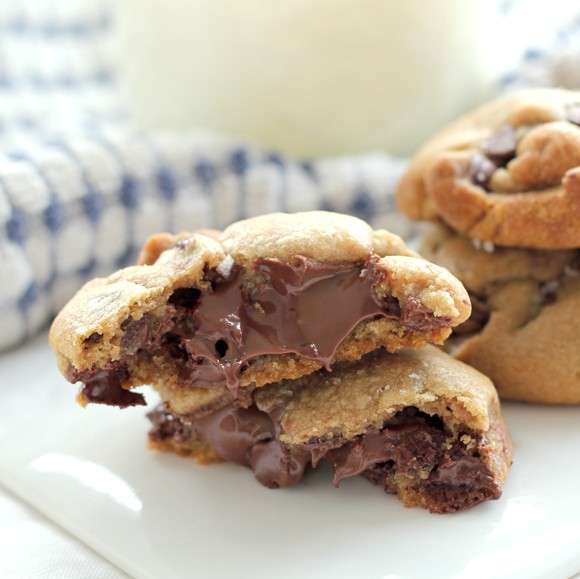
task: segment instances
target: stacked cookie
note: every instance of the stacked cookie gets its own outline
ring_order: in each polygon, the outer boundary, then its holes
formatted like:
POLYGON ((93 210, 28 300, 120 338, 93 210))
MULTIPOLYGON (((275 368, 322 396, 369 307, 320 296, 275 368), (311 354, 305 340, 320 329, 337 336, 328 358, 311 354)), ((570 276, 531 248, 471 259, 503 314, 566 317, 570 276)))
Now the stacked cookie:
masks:
POLYGON ((458 120, 427 143, 412 162, 397 191, 399 206, 410 218, 438 222, 425 237, 422 252, 425 257, 447 268, 462 280, 470 294, 473 310, 470 320, 456 329, 452 343, 456 357, 479 369, 493 380, 501 396, 507 399, 556 404, 580 404, 580 260, 580 93, 550 88, 521 92, 492 102, 458 120))
POLYGON ((326 461, 334 467, 335 481, 361 474, 411 505, 419 505, 437 512, 456 511, 500 495, 512 453, 493 386, 485 376, 427 344, 441 344, 472 312, 465 288, 448 271, 417 257, 399 238, 383 230, 375 232, 359 219, 330 213, 317 212, 293 215, 275 214, 240 222, 220 232, 155 236, 145 245, 140 264, 88 283, 66 306, 52 325, 50 339, 65 377, 83 384, 78 400, 126 407, 145 403, 136 387, 151 383, 163 402, 150 416, 153 426, 150 436, 151 446, 193 456, 201 462, 228 461, 249 466, 264 486, 283 487, 298 483, 306 470, 326 461))

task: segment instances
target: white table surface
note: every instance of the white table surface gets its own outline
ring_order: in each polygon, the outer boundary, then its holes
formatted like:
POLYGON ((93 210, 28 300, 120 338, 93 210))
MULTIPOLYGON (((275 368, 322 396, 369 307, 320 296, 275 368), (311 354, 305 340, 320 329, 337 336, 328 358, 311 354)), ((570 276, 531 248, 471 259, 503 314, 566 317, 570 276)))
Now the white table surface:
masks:
POLYGON ((119 569, 14 497, 0 492, 0 578, 126 578, 119 568, 128 569, 134 576, 151 578, 230 577, 270 576, 273 569, 285 570, 285 577, 320 577, 321 568, 335 577, 352 577, 353 564, 369 578, 409 579, 428 575, 448 579, 481 577, 566 579, 578 571, 580 560, 580 465, 575 460, 580 443, 580 409, 559 409, 506 405, 506 413, 514 435, 517 457, 503 499, 457 515, 434 516, 417 509, 405 509, 392 497, 387 497, 361 479, 348 481, 339 490, 331 488, 323 472, 310 477, 302 487, 287 491, 266 491, 254 482, 249 471, 229 464, 205 469, 171 455, 158 456, 143 449, 145 426, 142 409, 122 411, 95 406, 84 411, 73 404, 74 390, 57 373, 43 335, 19 350, 0 356, 0 448, 0 482, 117 564, 119 569), (277 533, 271 532, 273 519, 285 521, 277 533), (244 533, 233 523, 244 520, 244 533), (232 551, 230 560, 215 556, 232 551), (306 538, 315 533, 314 543, 306 538))
MULTIPOLYGON (((128 576, 101 556, 17 497, 0 484, 0 579, 127 579, 128 576)), ((22 400, 29 399, 32 405, 39 393, 33 389, 27 394, 24 390, 16 401, 14 397, 14 385, 5 383, 6 369, 14 370, 21 363, 22 355, 30 345, 0 355, 0 366, 4 371, 0 376, 0 422, 0 433, 9 426, 10 415, 17 402, 19 407, 22 400)), ((38 345, 46 340, 46 336, 42 336, 33 341, 38 345)), ((27 388, 28 384, 22 384, 22 389, 27 388)), ((70 398, 71 390, 66 395, 70 398)), ((20 407, 20 411, 25 412, 24 408, 20 407)))
POLYGON ((37 512, 0 487, 0 577, 6 579, 127 579, 126 575, 106 560, 37 512))

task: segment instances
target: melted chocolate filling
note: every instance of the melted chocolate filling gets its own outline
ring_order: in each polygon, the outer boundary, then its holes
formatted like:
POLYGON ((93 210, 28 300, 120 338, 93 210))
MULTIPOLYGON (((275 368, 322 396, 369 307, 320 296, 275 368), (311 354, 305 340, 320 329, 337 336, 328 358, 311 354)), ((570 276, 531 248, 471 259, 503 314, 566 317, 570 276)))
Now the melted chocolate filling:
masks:
POLYGON ((280 427, 276 412, 270 415, 253 407, 243 410, 232 405, 203 418, 186 423, 161 407, 149 415, 153 425, 150 435, 153 440, 170 441, 186 444, 188 439, 195 436, 208 443, 223 460, 251 467, 259 482, 270 488, 290 486, 300 482, 307 467, 314 467, 322 460, 328 461, 334 468, 334 484, 338 485, 342 480, 361 474, 391 493, 396 491, 393 481, 394 475, 407 477, 415 487, 441 503, 435 510, 457 510, 489 498, 498 498, 500 491, 491 472, 480 456, 481 441, 476 437, 471 437, 476 443, 468 447, 461 442, 462 433, 456 438, 446 431, 440 419, 422 413, 413 407, 406 408, 391 419, 379 430, 372 430, 352 440, 313 441, 303 445, 288 447, 279 442, 280 427))
POLYGON ((376 280, 376 271, 369 267, 327 265, 300 258, 294 266, 271 259, 261 259, 256 262, 256 271, 268 281, 252 288, 244 287, 241 268, 235 268, 229 279, 216 283, 212 292, 202 294, 190 313, 194 329, 191 335, 181 333, 184 349, 192 356, 211 368, 196 380, 196 385, 206 386, 198 381, 204 377, 210 387, 214 381, 225 383, 232 391, 238 387, 240 370, 251 358, 271 354, 295 353, 318 361, 328 368, 338 346, 359 322, 385 313, 384 306, 375 296, 372 287, 376 280), (328 315, 328 311, 324 304, 331 307, 332 315, 328 315))
POLYGON ((92 373, 90 379, 83 389, 82 393, 86 400, 90 402, 116 406, 124 408, 136 405, 145 405, 145 401, 142 395, 125 389, 121 386, 128 378, 127 368, 122 365, 118 366, 108 370, 103 370, 92 373))
POLYGON ((160 355, 172 363, 181 384, 205 388, 227 387, 234 395, 238 396, 240 374, 254 358, 265 355, 296 354, 317 361, 328 370, 338 347, 360 322, 379 317, 397 318, 410 330, 425 331, 448 325, 449 319, 435 316, 417 301, 409 300, 402 309, 395 297, 380 299, 373 289, 384 274, 378 270, 373 259, 361 264, 324 264, 298 256, 291 265, 274 259, 258 259, 253 266, 259 283, 249 284, 240 267, 234 266, 226 279, 213 271, 207 271, 208 289, 182 288, 174 291, 161 318, 146 315, 138 320, 129 319, 123 324, 122 357, 114 366, 81 372, 71 371, 70 380, 84 382, 83 396, 91 402, 143 404, 142 396, 138 394, 123 399, 118 390, 122 386, 121 375, 128 379, 132 363, 147 358, 152 359, 160 355), (105 394, 108 372, 110 393, 105 394), (100 396, 94 396, 96 380, 100 396))
POLYGON ((198 418, 191 424, 186 423, 166 410, 165 406, 161 405, 148 415, 153 425, 150 435, 152 439, 163 441, 172 440, 185 445, 195 434, 208 444, 223 460, 251 467, 258 482, 269 488, 275 488, 292 486, 300 482, 310 461, 309 453, 304 449, 291 449, 283 446, 278 439, 279 429, 270 416, 254 407, 244 408, 229 406, 202 418, 198 418))
POLYGON ((388 463, 394 467, 398 472, 413 476, 422 470, 430 470, 437 461, 446 436, 441 426, 433 424, 432 420, 425 415, 413 415, 408 410, 407 414, 399 415, 378 431, 370 431, 356 440, 328 453, 327 457, 334 466, 334 484, 338 485, 344 479, 360 474, 377 465, 388 463))

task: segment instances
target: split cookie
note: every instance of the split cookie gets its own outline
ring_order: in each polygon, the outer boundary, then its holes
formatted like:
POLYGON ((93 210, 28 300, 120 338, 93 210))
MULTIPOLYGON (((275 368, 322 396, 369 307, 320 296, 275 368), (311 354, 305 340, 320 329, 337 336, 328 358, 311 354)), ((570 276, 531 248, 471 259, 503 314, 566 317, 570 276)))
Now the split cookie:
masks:
POLYGON ((291 486, 300 482, 306 470, 326 461, 332 465, 335 485, 346 478, 362 475, 388 492, 397 494, 407 506, 418 506, 441 513, 458 511, 500 496, 511 460, 511 443, 501 415, 496 391, 488 378, 434 347, 428 346, 418 350, 407 349, 392 355, 383 350, 372 353, 354 363, 339 364, 331 373, 323 370, 297 380, 279 382, 255 391, 253 404, 246 409, 233 404, 212 412, 201 407, 179 416, 163 405, 149 415, 153 425, 149 441, 154 448, 193 456, 202 464, 222 460, 249 466, 260 483, 272 488, 291 486))
POLYGON ((218 408, 236 399, 249 404, 252 390, 270 383, 299 378, 338 362, 353 361, 382 346, 390 351, 432 343, 442 344, 453 328, 468 319, 471 308, 467 293, 459 281, 442 268, 420 259, 396 236, 384 231, 375 231, 357 218, 331 213, 315 212, 299 214, 271 214, 233 224, 223 232, 156 236, 147 243, 142 254, 142 263, 86 284, 55 318, 49 337, 64 375, 72 382, 83 382, 79 401, 125 406, 145 403, 142 395, 130 389, 151 383, 178 413, 187 412, 188 407, 218 408))

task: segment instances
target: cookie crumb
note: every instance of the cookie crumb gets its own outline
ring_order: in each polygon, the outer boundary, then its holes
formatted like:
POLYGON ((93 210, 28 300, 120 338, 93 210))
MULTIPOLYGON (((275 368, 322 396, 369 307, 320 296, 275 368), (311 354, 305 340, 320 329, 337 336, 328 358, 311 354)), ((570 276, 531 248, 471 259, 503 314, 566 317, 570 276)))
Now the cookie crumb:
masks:
POLYGON ((493 253, 495 250, 495 246, 493 242, 489 241, 485 241, 482 243, 482 247, 485 252, 489 253, 493 253))
POLYGON ((216 269, 219 274, 226 279, 230 276, 234 263, 233 259, 231 255, 227 255, 218 265, 216 269))

